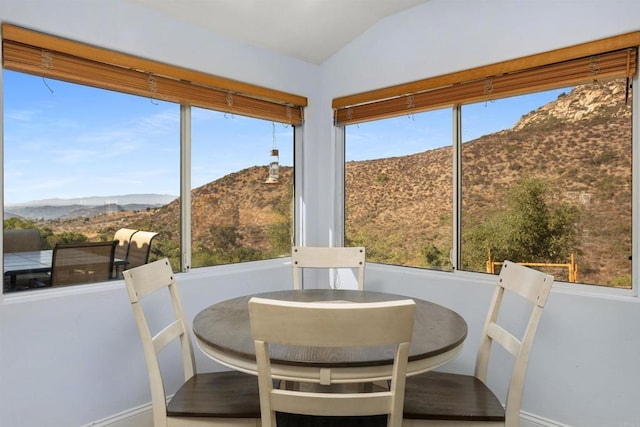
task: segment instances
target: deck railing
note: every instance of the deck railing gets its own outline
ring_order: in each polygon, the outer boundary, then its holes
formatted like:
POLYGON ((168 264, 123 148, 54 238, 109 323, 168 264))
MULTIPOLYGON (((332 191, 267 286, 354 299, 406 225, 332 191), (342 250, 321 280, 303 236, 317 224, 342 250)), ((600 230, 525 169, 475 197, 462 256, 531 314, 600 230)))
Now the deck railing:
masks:
MULTIPOLYGON (((577 279, 578 269, 575 259, 574 254, 571 254, 570 261, 569 263, 542 263, 524 262, 520 262, 516 263, 518 264, 531 267, 553 267, 568 268, 568 281, 571 283, 577 283, 577 279)), ((489 259, 486 264, 487 272, 492 274, 496 274, 496 267, 502 265, 502 262, 492 261, 489 259)))

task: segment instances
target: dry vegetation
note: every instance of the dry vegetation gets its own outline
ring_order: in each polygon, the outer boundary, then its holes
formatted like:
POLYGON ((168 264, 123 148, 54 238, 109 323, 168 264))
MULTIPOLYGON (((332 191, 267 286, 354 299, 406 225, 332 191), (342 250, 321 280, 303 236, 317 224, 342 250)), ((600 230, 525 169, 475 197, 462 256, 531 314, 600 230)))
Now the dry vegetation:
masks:
MULTIPOLYGON (((466 215, 478 216, 487 209, 498 207, 504 191, 521 175, 533 175, 553 183, 553 200, 578 206, 585 212, 581 223, 582 251, 578 259, 580 280, 592 283, 607 283, 613 278, 630 274, 631 206, 631 110, 624 104, 624 84, 584 85, 525 116, 512 128, 465 143, 463 150, 463 210, 466 215)), ((450 147, 407 156, 370 161, 351 162, 346 165, 347 207, 347 231, 349 239, 357 241, 366 235, 369 241, 389 243, 383 251, 372 246, 370 254, 388 262, 419 263, 420 249, 428 242, 444 248, 451 246, 452 174, 450 147)), ((250 168, 192 190, 193 239, 205 247, 218 226, 236 226, 243 243, 260 248, 260 240, 269 223, 281 221, 291 208, 292 171, 288 167, 281 170, 283 185, 268 185, 264 183, 267 173, 267 166, 250 168)), ((137 225, 164 231, 162 238, 178 242, 179 206, 177 201, 162 208, 149 210, 136 217, 137 225)), ((47 226, 56 229, 94 230, 94 234, 130 225, 130 212, 66 221, 48 222, 47 226)))
MULTIPOLYGON (((500 207, 502 195, 520 176, 527 175, 542 178, 552 185, 552 201, 578 206, 584 212, 580 226, 582 249, 577 256, 580 281, 603 284, 630 274, 631 212, 631 110, 625 103, 624 84, 618 81, 606 84, 585 85, 526 115, 511 129, 481 137, 463 145, 463 220, 500 207)), ((347 163, 347 234, 354 242, 391 242, 394 248, 384 247, 389 263, 398 260, 401 252, 410 263, 419 264, 420 250, 428 242, 447 250, 451 247, 451 148, 444 148, 403 157, 347 163)), ((566 276, 566 270, 553 273, 566 276)))

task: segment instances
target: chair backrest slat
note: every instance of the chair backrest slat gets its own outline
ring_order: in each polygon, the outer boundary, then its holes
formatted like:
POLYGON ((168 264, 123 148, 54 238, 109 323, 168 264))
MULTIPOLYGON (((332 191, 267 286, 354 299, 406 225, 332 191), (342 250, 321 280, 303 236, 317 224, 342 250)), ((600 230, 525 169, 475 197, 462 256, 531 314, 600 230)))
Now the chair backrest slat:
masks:
POLYGON ((413 322, 413 313, 409 310, 399 312, 398 307, 415 305, 414 301, 406 300, 396 303, 385 302, 365 303, 331 302, 315 302, 300 303, 292 301, 275 301, 258 298, 252 298, 249 304, 251 316, 259 316, 261 322, 252 322, 252 335, 254 339, 292 345, 330 347, 338 347, 393 344, 410 341, 412 331, 403 327, 409 322, 413 322), (281 325, 282 319, 286 319, 287 325, 281 325))
POLYGON ((544 273, 509 261, 505 261, 501 270, 499 278, 499 283, 502 288, 515 293, 528 300, 533 304, 544 307, 551 287, 553 283, 553 276, 544 273))
POLYGON ((352 268, 357 269, 358 279, 358 287, 360 290, 364 289, 364 277, 366 252, 364 247, 324 247, 294 246, 292 249, 292 261, 294 289, 301 289, 301 269, 306 268, 352 268))

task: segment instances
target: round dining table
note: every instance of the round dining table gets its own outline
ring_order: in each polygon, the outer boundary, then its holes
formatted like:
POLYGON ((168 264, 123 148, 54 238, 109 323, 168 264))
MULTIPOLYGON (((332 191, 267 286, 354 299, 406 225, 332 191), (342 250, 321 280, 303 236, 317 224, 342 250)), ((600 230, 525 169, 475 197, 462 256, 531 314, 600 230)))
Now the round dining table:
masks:
MULTIPOLYGON (((308 302, 347 302, 360 303, 407 299, 415 300, 416 306, 413 335, 411 340, 407 370, 408 376, 426 372, 444 364, 460 354, 467 332, 467 325, 464 319, 453 310, 431 302, 407 296, 370 291, 323 289, 306 289, 269 292, 238 297, 213 304, 197 314, 193 322, 193 331, 199 346, 206 355, 223 365, 239 371, 257 375, 254 342, 252 338, 248 309, 248 302, 253 296, 278 300, 308 302)), ((274 345, 270 350, 271 362, 274 378, 287 381, 302 382, 315 382, 321 384, 372 382, 391 379, 393 359, 393 348, 385 347, 364 348, 352 347, 346 349, 280 346, 274 345)))

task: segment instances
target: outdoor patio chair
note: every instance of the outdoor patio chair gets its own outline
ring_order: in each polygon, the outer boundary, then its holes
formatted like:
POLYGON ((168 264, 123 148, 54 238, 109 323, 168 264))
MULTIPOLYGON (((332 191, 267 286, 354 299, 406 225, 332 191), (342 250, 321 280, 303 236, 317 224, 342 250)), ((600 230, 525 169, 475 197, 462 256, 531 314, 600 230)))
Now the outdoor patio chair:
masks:
MULTIPOLYGON (((3 253, 29 252, 42 250, 42 238, 38 229, 7 229, 3 231, 3 253)), ((14 276, 12 278, 4 277, 4 290, 11 291, 17 289, 26 289, 33 280, 48 280, 48 275, 43 273, 30 273, 26 274, 22 274, 18 277, 14 276)))
POLYGON ((138 231, 132 235, 129 244, 127 259, 127 263, 125 269, 131 269, 147 263, 149 259, 150 250, 153 239, 159 234, 155 232, 143 231, 138 231))
POLYGON ((126 287, 140 335, 148 372, 151 393, 154 427, 203 426, 249 426, 258 427, 260 423, 260 413, 258 383, 257 377, 235 371, 211 373, 197 373, 190 332, 187 326, 174 275, 168 259, 164 258, 123 272, 126 287), (175 391, 171 399, 167 404, 167 395, 172 390, 165 390, 159 353, 180 342, 182 369, 184 373, 184 383, 175 391), (157 299, 163 296, 171 301, 173 317, 169 323, 153 329, 161 331, 154 335, 145 315, 141 300, 154 293, 153 300, 163 302, 157 299))
MULTIPOLYGON (((114 255, 114 259, 127 260, 131 238, 138 230, 126 228, 120 228, 114 235, 114 240, 118 242, 115 249, 114 255)), ((122 278, 122 272, 126 266, 126 262, 125 264, 119 265, 114 266, 113 278, 122 278)))
POLYGON ((21 252, 38 251, 42 249, 42 241, 39 229, 9 229, 7 230, 3 230, 3 248, 4 252, 21 252))
POLYGON ((106 281, 112 278, 112 274, 114 262, 115 241, 102 242, 60 243, 55 246, 53 250, 50 283, 51 287, 106 281))
MULTIPOLYGON (((295 289, 301 289, 302 285, 301 278, 301 270, 305 268, 321 268, 326 269, 349 268, 357 269, 357 275, 358 289, 363 291, 364 287, 365 253, 365 247, 323 247, 293 246, 292 251, 293 283, 295 289)), ((339 274, 335 270, 332 274, 339 274)))
POLYGON ((126 259, 128 255, 129 247, 130 242, 131 238, 138 230, 126 228, 121 228, 115 232, 114 236, 114 240, 118 242, 114 254, 115 258, 126 259))
MULTIPOLYGON (((403 427, 457 425, 507 426, 511 427, 519 425, 521 401, 526 370, 533 341, 542 312, 554 280, 553 276, 505 260, 502 267, 484 327, 480 346, 477 357, 474 375, 464 375, 432 371, 407 378, 405 392, 403 427), (505 407, 487 385, 487 378, 492 342, 501 346, 515 358, 509 382, 505 407), (531 310, 524 334, 519 338, 507 329, 503 321, 499 321, 498 314, 505 298, 508 293, 519 295, 531 310)), ((508 329, 515 329, 513 325, 508 329)))

